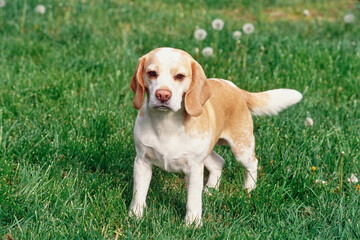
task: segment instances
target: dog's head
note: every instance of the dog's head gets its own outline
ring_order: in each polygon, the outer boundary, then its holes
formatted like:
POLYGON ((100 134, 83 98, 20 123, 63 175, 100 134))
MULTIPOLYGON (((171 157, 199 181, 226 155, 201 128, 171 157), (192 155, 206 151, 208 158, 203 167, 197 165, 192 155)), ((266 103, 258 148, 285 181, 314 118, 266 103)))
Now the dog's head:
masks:
POLYGON ((184 106, 187 113, 192 116, 199 116, 202 112, 202 107, 211 95, 211 88, 206 76, 201 66, 187 53, 181 50, 169 48, 159 48, 152 51, 140 58, 134 74, 131 81, 131 87, 135 94, 134 102, 134 106, 137 110, 143 105, 145 91, 148 96, 148 107, 155 110, 167 111, 171 111, 175 112, 180 110, 184 106))

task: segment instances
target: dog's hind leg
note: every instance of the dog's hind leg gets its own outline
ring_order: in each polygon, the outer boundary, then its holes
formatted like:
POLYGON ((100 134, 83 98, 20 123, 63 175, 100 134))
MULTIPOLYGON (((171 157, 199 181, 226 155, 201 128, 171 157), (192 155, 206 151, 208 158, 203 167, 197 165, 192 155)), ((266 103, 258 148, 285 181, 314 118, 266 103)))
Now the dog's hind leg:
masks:
POLYGON ((249 192, 256 187, 257 177, 257 171, 258 161, 255 156, 255 140, 253 134, 248 132, 245 132, 242 134, 237 133, 236 135, 241 136, 236 138, 232 141, 229 141, 229 144, 234 155, 237 161, 240 162, 245 169, 245 182, 244 186, 249 192))
POLYGON ((208 182, 207 180, 206 186, 210 188, 214 188, 217 190, 219 189, 221 174, 224 163, 224 159, 216 153, 213 150, 206 159, 205 158, 204 164, 209 173, 208 182))

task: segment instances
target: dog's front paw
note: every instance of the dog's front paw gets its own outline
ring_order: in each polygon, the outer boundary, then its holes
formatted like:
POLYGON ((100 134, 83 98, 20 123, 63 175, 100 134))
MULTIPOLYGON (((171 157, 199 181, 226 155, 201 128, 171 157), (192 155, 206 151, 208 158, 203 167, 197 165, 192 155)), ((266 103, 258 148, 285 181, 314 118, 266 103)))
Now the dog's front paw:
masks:
POLYGON ((247 189, 248 193, 249 193, 254 189, 256 188, 256 183, 253 181, 249 181, 245 182, 245 183, 243 187, 246 189, 247 189))
POLYGON ((130 207, 129 214, 130 217, 136 217, 136 219, 141 219, 143 216, 145 206, 143 205, 135 204, 137 205, 133 205, 130 207))
POLYGON ((199 228, 203 225, 202 224, 201 216, 199 216, 187 214, 185 219, 186 221, 186 226, 189 227, 194 226, 195 228, 199 228))

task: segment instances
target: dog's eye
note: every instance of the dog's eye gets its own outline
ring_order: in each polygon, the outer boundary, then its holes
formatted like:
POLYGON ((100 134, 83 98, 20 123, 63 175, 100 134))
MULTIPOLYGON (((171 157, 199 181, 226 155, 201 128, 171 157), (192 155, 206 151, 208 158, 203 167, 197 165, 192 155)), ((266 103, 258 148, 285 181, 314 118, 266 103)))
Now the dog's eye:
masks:
POLYGON ((182 80, 186 77, 182 74, 177 74, 175 77, 176 80, 182 80))
POLYGON ((157 75, 156 71, 149 71, 148 73, 149 77, 153 78, 157 77, 157 75))

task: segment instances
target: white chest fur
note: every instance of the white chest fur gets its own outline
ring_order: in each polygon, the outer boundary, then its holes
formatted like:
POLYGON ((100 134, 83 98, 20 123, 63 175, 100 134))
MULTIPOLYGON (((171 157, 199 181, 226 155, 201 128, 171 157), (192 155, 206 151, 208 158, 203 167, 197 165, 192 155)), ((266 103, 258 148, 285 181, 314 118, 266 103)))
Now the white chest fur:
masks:
POLYGON ((142 117, 139 115, 136 120, 134 131, 135 143, 136 145, 137 157, 149 162, 167 171, 176 172, 182 172, 187 173, 190 167, 195 164, 198 165, 204 160, 209 151, 210 143, 210 136, 206 136, 206 134, 199 135, 186 133, 183 123, 183 114, 180 112, 163 112, 157 111, 155 112, 145 112, 142 117))

